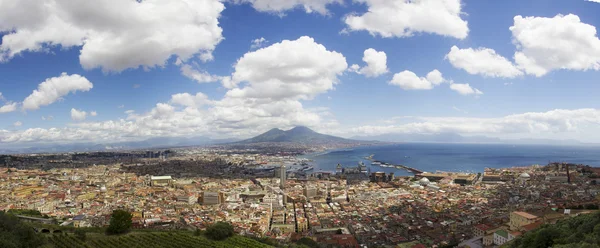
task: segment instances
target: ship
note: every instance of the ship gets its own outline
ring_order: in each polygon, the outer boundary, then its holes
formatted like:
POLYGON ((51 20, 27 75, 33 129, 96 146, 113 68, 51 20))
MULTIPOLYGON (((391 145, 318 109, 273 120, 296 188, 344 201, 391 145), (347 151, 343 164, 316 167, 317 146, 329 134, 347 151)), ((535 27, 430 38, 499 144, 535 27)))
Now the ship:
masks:
POLYGON ((303 168, 302 167, 302 171, 309 171, 314 169, 314 167, 312 166, 308 166, 303 168))
POLYGON ((367 167, 361 160, 358 164, 358 169, 359 167, 360 172, 365 173, 367 173, 368 172, 367 167))

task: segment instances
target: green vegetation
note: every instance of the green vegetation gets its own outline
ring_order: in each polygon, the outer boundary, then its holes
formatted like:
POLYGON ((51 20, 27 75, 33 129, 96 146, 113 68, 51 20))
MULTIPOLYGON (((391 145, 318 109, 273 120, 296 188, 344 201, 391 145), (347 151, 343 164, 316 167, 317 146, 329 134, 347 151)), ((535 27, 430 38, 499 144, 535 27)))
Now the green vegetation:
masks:
POLYGON ((82 241, 85 241, 87 237, 86 231, 83 229, 76 229, 74 233, 76 237, 82 241))
POLYGON ((587 214, 564 220, 558 222, 554 225, 544 225, 535 231, 529 232, 505 245, 505 247, 526 248, 535 248, 537 247, 542 248, 551 247, 556 248, 581 247, 600 248, 600 211, 592 214, 587 214))
POLYGON ((309 238, 305 237, 301 238, 295 242, 299 245, 303 245, 310 248, 316 248, 320 247, 319 244, 315 241, 309 238))
POLYGON ((122 234, 128 232, 132 225, 132 216, 129 212, 122 210, 114 210, 111 216, 109 226, 106 231, 107 231, 107 234, 122 234))
POLYGON ((181 247, 218 248, 266 248, 270 246, 251 239, 236 235, 221 241, 215 241, 202 236, 195 236, 193 232, 187 231, 155 232, 136 232, 135 231, 127 234, 115 236, 116 235, 107 236, 100 233, 89 233, 85 242, 72 235, 49 235, 50 242, 54 247, 61 248, 78 248, 82 247, 115 248, 127 247, 136 248, 170 247, 177 248, 181 247))
POLYGON ((32 227, 24 223, 20 222, 16 216, 0 211, 0 247, 7 248, 17 248, 40 247, 45 243, 45 239, 35 233, 32 227))
POLYGON ((6 212, 8 213, 16 215, 20 215, 33 217, 46 218, 50 218, 46 215, 44 215, 40 212, 36 210, 24 209, 10 209, 6 212))
POLYGON ((213 240, 223 240, 234 235, 234 231, 232 225, 226 222, 218 222, 208 227, 205 234, 206 236, 207 237, 213 240))

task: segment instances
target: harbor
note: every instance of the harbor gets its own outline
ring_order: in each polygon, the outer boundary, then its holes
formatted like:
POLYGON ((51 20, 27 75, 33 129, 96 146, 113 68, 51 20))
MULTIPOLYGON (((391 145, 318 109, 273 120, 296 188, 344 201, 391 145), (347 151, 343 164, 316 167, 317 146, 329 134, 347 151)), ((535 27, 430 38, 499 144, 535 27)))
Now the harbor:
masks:
POLYGON ((385 162, 373 159, 373 154, 364 158, 370 161, 371 161, 371 165, 389 168, 403 169, 415 174, 420 174, 424 172, 421 170, 404 165, 400 164, 392 164, 385 162))

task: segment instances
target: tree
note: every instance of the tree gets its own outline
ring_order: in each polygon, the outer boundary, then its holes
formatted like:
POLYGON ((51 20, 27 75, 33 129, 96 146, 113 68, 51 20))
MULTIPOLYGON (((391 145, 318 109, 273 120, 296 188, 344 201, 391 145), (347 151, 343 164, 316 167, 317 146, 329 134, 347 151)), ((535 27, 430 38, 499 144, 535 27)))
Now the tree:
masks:
POLYGON ((132 214, 124 210, 114 210, 111 216, 109 226, 107 229, 107 233, 110 234, 120 234, 128 232, 132 225, 132 214))
POLYGON ((202 233, 200 229, 198 228, 197 227, 195 231, 194 232, 195 237, 196 236, 200 236, 202 233))
POLYGON ((13 247, 17 248, 24 247, 40 247, 45 243, 45 239, 41 236, 35 233, 32 227, 25 223, 20 222, 16 216, 0 211, 0 247, 13 247))
POLYGON ((212 225, 207 228, 205 235, 209 238, 213 240, 223 240, 229 237, 233 236, 234 232, 233 227, 232 225, 226 222, 216 222, 218 223, 212 225))
POLYGON ((86 240, 86 231, 85 231, 82 229, 76 229, 74 232, 75 235, 79 240, 84 241, 86 240))
POLYGON ((318 248, 319 246, 319 244, 315 241, 309 238, 305 237, 301 238, 295 243, 302 245, 304 245, 311 248, 318 248))

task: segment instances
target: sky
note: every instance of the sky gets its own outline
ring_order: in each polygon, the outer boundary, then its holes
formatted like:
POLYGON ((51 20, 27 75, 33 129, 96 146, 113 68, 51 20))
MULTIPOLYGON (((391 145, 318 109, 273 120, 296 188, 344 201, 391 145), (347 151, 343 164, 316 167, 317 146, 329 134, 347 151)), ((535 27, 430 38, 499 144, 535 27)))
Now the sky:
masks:
POLYGON ((284 130, 301 124, 320 132, 346 137, 401 133, 482 135, 510 139, 523 138, 575 139, 584 142, 600 143, 600 41, 596 30, 600 25, 600 1, 572 0, 487 1, 469 0, 203 0, 99 0, 88 3, 66 0, 14 0, 0 0, 0 146, 6 147, 48 143, 96 142, 100 143, 141 140, 153 137, 179 137, 246 138, 277 127, 284 130))

